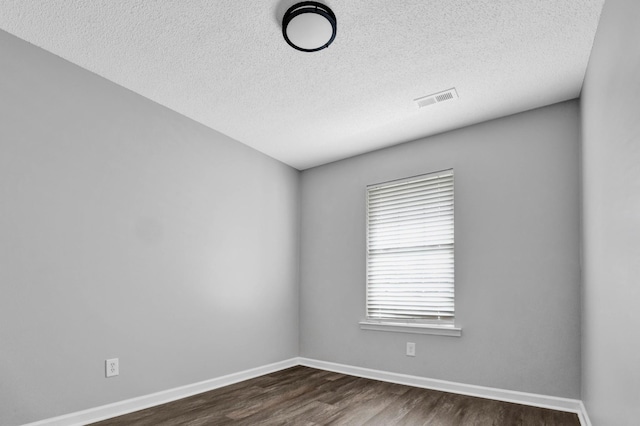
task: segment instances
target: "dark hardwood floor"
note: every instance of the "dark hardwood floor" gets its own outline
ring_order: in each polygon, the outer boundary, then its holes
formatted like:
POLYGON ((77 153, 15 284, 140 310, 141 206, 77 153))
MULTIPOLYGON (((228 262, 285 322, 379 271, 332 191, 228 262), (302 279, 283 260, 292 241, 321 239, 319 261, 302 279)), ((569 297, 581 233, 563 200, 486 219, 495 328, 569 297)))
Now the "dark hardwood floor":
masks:
POLYGON ((432 425, 437 426, 472 425, 556 425, 581 426, 576 414, 394 384, 299 366, 281 371, 158 406, 93 424, 101 426, 142 425, 190 425, 297 425, 304 426, 327 425, 432 425))

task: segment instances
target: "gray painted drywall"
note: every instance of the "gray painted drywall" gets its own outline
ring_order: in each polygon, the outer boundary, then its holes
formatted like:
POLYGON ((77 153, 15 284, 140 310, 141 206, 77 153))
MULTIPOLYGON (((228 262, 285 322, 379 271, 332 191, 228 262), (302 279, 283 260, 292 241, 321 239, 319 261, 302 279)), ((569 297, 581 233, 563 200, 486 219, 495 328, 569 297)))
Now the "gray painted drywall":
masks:
POLYGON ((579 126, 577 101, 570 101, 314 168, 302 172, 301 219, 301 356, 332 362, 465 383, 572 398, 580 397, 579 126), (360 330, 358 323, 365 316, 365 186, 374 183, 450 168, 455 170, 456 299, 456 322, 464 328, 462 338, 360 330), (405 357, 405 342, 417 342, 417 357, 405 357))
POLYGON ((14 37, 0 31, 0 424, 8 426, 55 416, 200 381, 294 357, 298 354, 298 172, 241 144, 14 37), (104 379, 104 359, 120 358, 120 377, 104 379))
POLYGON ((640 341, 637 336, 640 329, 640 28, 640 3, 636 0, 607 0, 603 9, 586 77, 581 101, 583 145, 582 162, 584 259, 583 324, 583 399, 588 413, 594 425, 637 425, 640 417, 640 341))

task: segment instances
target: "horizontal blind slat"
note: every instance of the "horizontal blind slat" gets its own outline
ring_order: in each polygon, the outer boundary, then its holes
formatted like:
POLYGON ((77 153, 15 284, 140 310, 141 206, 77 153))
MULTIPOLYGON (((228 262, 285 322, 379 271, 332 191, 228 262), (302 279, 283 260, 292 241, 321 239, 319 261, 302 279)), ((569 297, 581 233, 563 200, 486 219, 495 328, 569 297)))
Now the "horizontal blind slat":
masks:
POLYGON ((369 200, 369 205, 371 208, 375 208, 379 206, 391 206, 404 203, 425 201, 429 202, 431 200, 453 198, 453 186, 438 188, 433 188, 426 190, 412 192, 399 195, 395 195, 391 197, 381 197, 369 200))
POLYGON ((392 193, 394 192, 435 184, 453 182, 453 173, 448 174, 440 177, 435 176, 424 179, 420 178, 406 182, 389 183, 370 186, 368 189, 368 193, 374 196, 378 194, 392 193))
POLYGON ((369 217, 369 224, 374 226, 383 225, 399 224, 404 222, 408 222, 414 220, 425 220, 429 219, 438 220, 443 220, 443 218, 450 218, 453 210, 453 204, 451 206, 445 209, 440 209, 427 212, 421 210, 417 210, 402 212, 395 215, 381 215, 377 217, 369 217))
POLYGON ((423 212, 436 211, 439 209, 445 209, 451 207, 453 204, 453 196, 448 197, 446 196, 435 196, 427 200, 411 200, 390 204, 386 204, 370 206, 370 214, 374 217, 384 215, 395 214, 403 212, 419 210, 423 212), (421 205, 415 202, 416 201, 426 201, 421 205))

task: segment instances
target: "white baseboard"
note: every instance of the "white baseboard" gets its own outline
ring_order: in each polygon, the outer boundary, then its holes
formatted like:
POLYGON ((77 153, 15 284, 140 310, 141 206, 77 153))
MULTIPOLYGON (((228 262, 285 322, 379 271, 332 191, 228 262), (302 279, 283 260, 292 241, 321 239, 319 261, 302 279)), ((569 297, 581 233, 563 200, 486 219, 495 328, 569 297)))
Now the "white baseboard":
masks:
POLYGON ((580 421, 582 426, 592 426, 592 424, 587 413, 586 408, 584 405, 582 401, 580 401, 580 411, 578 414, 580 421))
POLYGON ((299 364, 297 357, 287 360, 247 370, 200 382, 171 389, 94 408, 32 423, 22 426, 78 426, 107 419, 191 396, 197 394, 215 389, 295 366, 299 364))
POLYGON ((365 378, 424 388, 491 399, 563 411, 576 413, 582 426, 592 426, 582 401, 571 399, 479 386, 370 369, 359 367, 322 361, 306 358, 298 357, 271 364, 180 387, 85 410, 28 424, 22 426, 80 426, 148 408, 219 388, 298 365, 321 369, 365 378))
POLYGON ((418 387, 490 399, 575 413, 578 415, 582 426, 591 426, 584 406, 580 400, 570 399, 501 389, 427 378, 364 368, 304 358, 297 358, 300 365, 371 379, 418 387))

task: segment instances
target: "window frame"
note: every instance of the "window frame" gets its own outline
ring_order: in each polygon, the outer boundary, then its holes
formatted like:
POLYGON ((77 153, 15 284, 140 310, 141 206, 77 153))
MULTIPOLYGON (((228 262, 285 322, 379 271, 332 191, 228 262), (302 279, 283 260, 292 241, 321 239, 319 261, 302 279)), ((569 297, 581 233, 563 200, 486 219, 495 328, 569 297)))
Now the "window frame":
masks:
POLYGON ((365 299, 365 320, 359 322, 361 329, 383 331, 395 331, 409 333, 432 334, 451 336, 461 336, 461 327, 456 327, 455 306, 455 189, 455 176, 453 168, 441 170, 378 183, 369 185, 365 188, 366 217, 365 234, 366 232, 365 269, 366 294, 365 299), (374 317, 370 316, 370 296, 370 225, 370 198, 372 189, 421 181, 429 177, 436 178, 440 175, 447 175, 451 175, 452 206, 451 217, 453 221, 453 229, 451 233, 453 240, 451 251, 453 258, 453 316, 449 319, 403 318, 394 318, 374 317))

